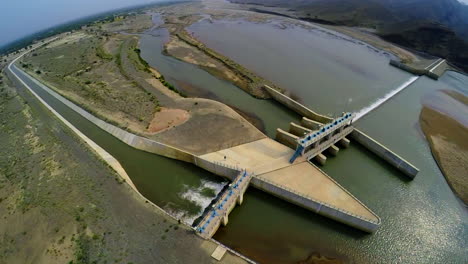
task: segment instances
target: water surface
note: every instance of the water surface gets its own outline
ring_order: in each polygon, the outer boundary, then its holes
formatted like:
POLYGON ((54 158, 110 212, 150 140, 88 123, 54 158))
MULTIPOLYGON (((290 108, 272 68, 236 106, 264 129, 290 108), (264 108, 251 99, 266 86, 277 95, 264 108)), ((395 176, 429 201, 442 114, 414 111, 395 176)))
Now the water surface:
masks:
POLYGON ((210 47, 252 70, 259 75, 273 82, 299 98, 301 102, 318 112, 332 116, 336 116, 344 111, 356 111, 368 105, 391 90, 396 88, 412 76, 389 65, 390 54, 375 49, 366 44, 337 33, 331 34, 328 30, 315 28, 309 29, 299 26, 283 24, 276 21, 268 23, 255 23, 242 20, 213 20, 205 19, 188 27, 192 34, 210 47))

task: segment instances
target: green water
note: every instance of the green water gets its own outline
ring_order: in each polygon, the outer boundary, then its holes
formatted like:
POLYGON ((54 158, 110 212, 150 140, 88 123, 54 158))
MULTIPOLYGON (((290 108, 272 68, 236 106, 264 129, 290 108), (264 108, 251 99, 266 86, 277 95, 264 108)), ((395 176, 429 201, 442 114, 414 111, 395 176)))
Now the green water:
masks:
MULTIPOLYGON (((211 201, 215 197, 205 197, 201 195, 203 188, 210 188, 217 194, 226 183, 221 177, 214 175, 191 164, 171 159, 134 149, 105 132, 81 116, 50 95, 29 79, 22 78, 36 93, 71 123, 88 137, 107 151, 119 161, 130 177, 138 189, 145 197, 166 210, 180 217, 190 223, 198 216, 211 201)), ((12 69, 20 76, 26 75, 15 68, 12 69)))

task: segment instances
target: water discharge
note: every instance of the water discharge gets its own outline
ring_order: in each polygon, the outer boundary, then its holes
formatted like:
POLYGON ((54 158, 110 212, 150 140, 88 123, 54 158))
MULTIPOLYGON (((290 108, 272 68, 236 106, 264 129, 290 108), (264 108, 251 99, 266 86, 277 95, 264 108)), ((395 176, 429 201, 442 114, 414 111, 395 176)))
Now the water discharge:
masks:
POLYGON ((208 207, 213 200, 213 195, 218 196, 221 191, 227 183, 226 181, 219 183, 214 182, 210 181, 202 180, 202 184, 198 187, 194 187, 186 186, 186 190, 180 194, 181 197, 192 202, 197 205, 200 206, 201 210, 199 214, 185 215, 183 211, 176 212, 176 215, 183 218, 186 222, 192 225, 197 218, 200 217, 204 209, 208 207))
POLYGON ((391 98, 409 86, 416 81, 419 77, 420 76, 413 76, 408 80, 404 83, 398 87, 396 89, 389 92, 382 97, 376 100, 375 102, 355 113, 356 115, 354 119, 354 122, 358 120, 362 117, 370 112, 383 104, 391 98))

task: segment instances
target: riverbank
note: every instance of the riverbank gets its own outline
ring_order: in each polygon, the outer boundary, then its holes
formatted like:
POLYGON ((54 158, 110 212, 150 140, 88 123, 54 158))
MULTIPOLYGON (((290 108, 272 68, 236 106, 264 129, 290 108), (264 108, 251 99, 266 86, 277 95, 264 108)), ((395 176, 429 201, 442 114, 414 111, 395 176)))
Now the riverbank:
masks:
POLYGON ((251 20, 255 21, 268 20, 268 17, 276 16, 277 18, 282 17, 290 23, 294 23, 298 25, 303 25, 310 24, 316 27, 323 28, 340 33, 368 44, 378 49, 383 50, 395 55, 404 63, 413 63, 421 61, 425 61, 425 59, 411 51, 384 40, 376 34, 376 30, 372 28, 354 27, 335 25, 331 23, 324 23, 318 18, 315 23, 313 19, 304 20, 302 17, 297 16, 296 12, 287 8, 260 5, 256 4, 242 3, 238 4, 233 1, 204 0, 203 2, 205 6, 220 9, 233 9, 247 11, 249 13, 258 14, 263 19, 256 18, 251 20))
MULTIPOLYGON (((3 82, 0 86, 0 136, 2 147, 0 151, 0 225, 0 263, 88 263, 95 262, 144 263, 157 263, 163 261, 175 262, 180 261, 189 263, 195 259, 198 263, 215 263, 210 255, 217 246, 214 242, 202 240, 188 228, 169 217, 140 196, 103 161, 92 152, 85 143, 55 118, 28 92, 22 88, 17 87, 2 75, 3 82)), ((222 261, 228 263, 246 263, 228 252, 222 261)))
MULTIPOLYGON (((198 98, 187 98, 162 76, 157 69, 153 69, 141 58, 138 46, 139 36, 114 33, 100 28, 114 29, 113 23, 123 24, 131 29, 133 21, 143 20, 129 18, 113 22, 109 25, 90 26, 83 30, 69 35, 33 52, 20 61, 18 66, 60 94, 99 118, 130 132, 197 155, 211 152, 260 139, 266 136, 230 107, 216 101, 198 98)), ((142 15, 145 21, 152 21, 148 15, 142 15)))
POLYGON ((213 75, 219 78, 230 82, 255 97, 265 99, 270 97, 262 88, 264 85, 268 85, 279 91, 283 90, 269 81, 257 75, 251 71, 215 50, 211 49, 201 42, 188 32, 186 28, 201 19, 198 15, 188 14, 183 7, 171 9, 174 13, 165 17, 165 23, 163 26, 167 28, 170 34, 170 40, 165 44, 164 51, 169 55, 181 60, 198 66, 213 75))
MULTIPOLYGON (((423 107, 420 116, 420 125, 429 143, 433 155, 451 188, 466 205, 468 204, 468 142, 466 137, 468 134, 468 127, 450 116, 437 110, 437 109, 428 104, 423 107)), ((461 107, 468 107, 468 97, 454 91, 444 91, 444 93, 462 104, 461 107)), ((458 109, 458 111, 467 111, 462 109, 458 109)))

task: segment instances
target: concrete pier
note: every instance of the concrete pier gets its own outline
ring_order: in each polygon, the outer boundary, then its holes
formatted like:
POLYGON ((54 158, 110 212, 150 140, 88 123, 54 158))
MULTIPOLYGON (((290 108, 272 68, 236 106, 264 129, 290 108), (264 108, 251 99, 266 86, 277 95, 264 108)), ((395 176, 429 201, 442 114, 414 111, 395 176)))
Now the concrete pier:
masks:
POLYGON ((348 148, 350 144, 350 140, 345 137, 343 138, 339 141, 340 145, 344 148, 348 148))
POLYGON ((291 121, 289 128, 289 132, 299 137, 301 137, 313 131, 307 128, 296 124, 292 122, 291 121))
POLYGON ((326 156, 321 153, 320 153, 315 156, 315 160, 321 165, 323 165, 321 166, 325 165, 327 158, 326 156))
POLYGON ((310 119, 306 117, 303 117, 301 121, 301 125, 311 130, 319 130, 323 124, 323 123, 318 122, 310 119))
POLYGON ((384 146, 361 131, 356 129, 351 133, 351 137, 356 141, 361 144, 369 150, 408 176, 412 179, 416 176, 419 171, 416 167, 384 146))
POLYGON ((279 142, 291 148, 291 149, 295 149, 297 146, 299 137, 295 135, 278 128, 277 130, 276 137, 275 139, 279 142))
POLYGON ((328 149, 327 148, 328 152, 334 156, 336 156, 338 154, 339 150, 339 148, 337 146, 333 145, 331 145, 328 149))

